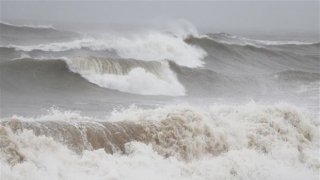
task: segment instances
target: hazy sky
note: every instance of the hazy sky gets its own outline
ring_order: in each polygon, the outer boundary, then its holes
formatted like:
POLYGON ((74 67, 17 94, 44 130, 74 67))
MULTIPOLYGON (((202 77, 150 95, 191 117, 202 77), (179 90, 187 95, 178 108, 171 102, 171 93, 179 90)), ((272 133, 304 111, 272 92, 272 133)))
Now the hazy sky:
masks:
POLYGON ((1 20, 30 20, 41 21, 50 23, 55 21, 72 22, 112 23, 125 24, 142 24, 150 22, 155 22, 159 19, 184 19, 190 21, 198 27, 203 27, 217 29, 243 29, 266 30, 280 30, 319 31, 319 1, 283 1, 279 2, 275 1, 198 1, 181 2, 177 1, 173 2, 165 1, 150 2, 142 1, 137 2, 123 1, 119 2, 115 1, 75 2, 76 1, 34 2, 1 1, 1 20))

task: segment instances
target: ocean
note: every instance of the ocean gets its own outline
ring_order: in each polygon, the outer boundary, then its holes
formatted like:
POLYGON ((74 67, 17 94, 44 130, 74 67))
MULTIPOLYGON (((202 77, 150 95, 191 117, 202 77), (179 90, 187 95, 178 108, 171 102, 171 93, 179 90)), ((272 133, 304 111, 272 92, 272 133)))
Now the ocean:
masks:
POLYGON ((73 26, 17 24, 0 22, 0 90, 1 94, 0 123, 0 179, 89 179, 132 180, 139 179, 202 180, 206 179, 219 180, 277 180, 306 180, 319 179, 319 145, 320 110, 319 106, 320 76, 319 34, 299 33, 258 33, 201 31, 189 22, 183 22, 163 28, 150 26, 129 26, 109 25, 104 27, 94 26, 73 26))

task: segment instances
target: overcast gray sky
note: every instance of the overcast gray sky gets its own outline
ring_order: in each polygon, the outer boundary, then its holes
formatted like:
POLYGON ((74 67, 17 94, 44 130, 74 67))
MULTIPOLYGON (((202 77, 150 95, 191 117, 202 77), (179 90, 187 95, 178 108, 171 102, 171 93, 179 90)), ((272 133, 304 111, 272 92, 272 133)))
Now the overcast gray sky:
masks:
POLYGON ((163 1, 151 2, 143 1, 135 2, 123 1, 119 2, 115 1, 76 2, 72 1, 38 2, 23 2, 1 1, 1 20, 32 20, 46 22, 50 23, 55 21, 70 22, 113 23, 124 24, 142 24, 147 23, 161 19, 184 19, 190 21, 198 27, 202 27, 218 29, 243 29, 266 30, 280 30, 319 31, 319 1, 283 1, 279 2, 275 1, 198 1, 181 2, 177 1, 173 2, 163 1))

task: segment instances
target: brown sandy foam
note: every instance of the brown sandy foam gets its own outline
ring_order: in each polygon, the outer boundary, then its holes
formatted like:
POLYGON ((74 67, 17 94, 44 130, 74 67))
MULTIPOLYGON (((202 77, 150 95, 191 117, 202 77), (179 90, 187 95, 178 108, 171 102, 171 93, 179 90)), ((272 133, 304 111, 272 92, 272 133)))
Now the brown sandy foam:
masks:
MULTIPOLYGON (((55 141, 60 142, 68 146, 68 148, 80 153, 84 150, 94 150, 103 148, 108 153, 112 153, 119 152, 126 153, 125 144, 132 141, 137 141, 152 145, 154 149, 160 154, 166 157, 170 156, 174 156, 182 160, 190 160, 199 157, 203 154, 207 153, 214 154, 218 154, 226 150, 228 146, 223 136, 214 135, 208 127, 200 123, 190 122, 190 120, 180 116, 171 116, 159 122, 143 121, 137 123, 124 121, 120 122, 76 122, 54 121, 40 121, 27 122, 14 119, 1 122, 2 141, 9 141, 8 133, 18 133, 24 130, 32 130, 36 136, 44 136, 53 138, 55 141)), ((18 149, 16 151, 8 161, 12 161, 16 162, 23 161, 23 155, 15 156, 20 153, 18 149)), ((10 147, 3 142, 2 151, 6 150, 10 147)), ((11 146, 16 147, 15 143, 11 142, 11 146)), ((193 121, 200 121, 196 119, 193 121)))

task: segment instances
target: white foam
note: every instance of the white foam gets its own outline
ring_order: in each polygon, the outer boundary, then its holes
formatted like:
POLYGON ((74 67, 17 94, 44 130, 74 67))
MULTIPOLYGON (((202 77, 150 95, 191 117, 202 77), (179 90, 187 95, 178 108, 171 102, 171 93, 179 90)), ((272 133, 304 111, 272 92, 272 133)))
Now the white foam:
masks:
POLYGON ((7 119, 18 119, 25 122, 40 121, 71 121, 69 122, 76 121, 82 121, 80 122, 88 121, 93 122, 91 121, 96 121, 100 120, 95 118, 84 116, 82 116, 79 111, 64 110, 53 106, 49 109, 48 109, 44 111, 48 114, 35 117, 25 117, 17 115, 14 115, 10 117, 6 118, 7 119))
MULTIPOLYGON (((114 112, 109 120, 118 121, 126 120, 129 121, 141 121, 141 119, 151 121, 161 121, 171 117, 182 117, 188 119, 185 121, 190 121, 188 125, 184 124, 183 126, 190 126, 185 129, 188 131, 195 128, 199 130, 203 129, 204 133, 207 131, 208 135, 214 137, 212 142, 225 145, 228 150, 251 149, 263 154, 275 160, 290 166, 300 166, 301 163, 311 167, 318 168, 319 164, 317 160, 317 156, 319 145, 319 134, 318 129, 320 124, 320 120, 314 116, 307 113, 293 106, 283 103, 272 106, 263 106, 253 103, 243 106, 215 106, 208 112, 185 106, 170 106, 153 110, 140 110, 130 109, 123 112, 114 112), (220 138, 221 143, 216 137, 220 138)), ((194 139, 186 145, 189 146, 196 142, 197 132, 193 132, 194 139)), ((199 139, 205 140, 207 135, 199 139)), ((198 144, 198 151, 202 146, 198 144)), ((186 138, 183 142, 189 142, 186 138)), ((208 147, 206 144, 202 147, 208 147)), ((179 122, 186 120, 179 120, 179 122)))
POLYGON ((96 75, 98 74, 83 75, 87 80, 102 87, 118 90, 123 92, 127 92, 135 94, 148 95, 160 95, 177 96, 181 96, 185 95, 185 90, 183 86, 178 82, 174 74, 168 70, 167 71, 169 75, 167 81, 160 79, 153 74, 148 72, 141 68, 134 68, 126 75, 116 75, 112 74, 96 75))
MULTIPOLYGON (((179 82, 175 74, 171 71, 167 62, 159 62, 160 66, 157 74, 154 74, 141 67, 137 67, 130 69, 128 73, 116 74, 108 73, 107 69, 102 69, 105 67, 101 67, 101 62, 94 63, 88 59, 82 62, 81 59, 75 59, 73 60, 65 60, 68 64, 70 69, 74 72, 78 73, 90 82, 96 84, 101 87, 135 94, 148 95, 160 95, 177 96, 181 96, 185 95, 185 89, 179 82)), ((119 66, 119 64, 116 64, 115 67, 108 67, 111 68, 116 68, 118 72, 122 72, 124 67, 119 66)))
POLYGON ((115 48, 120 56, 126 58, 133 58, 143 60, 172 60, 176 63, 183 66, 192 67, 198 67, 203 65, 203 62, 201 60, 205 55, 206 57, 206 52, 199 48, 185 43, 183 37, 174 37, 169 35, 159 34, 150 34, 145 37, 141 39, 142 38, 133 39, 135 40, 122 39, 122 41, 118 41, 116 48, 115 48))
POLYGON ((58 51, 65 51, 79 49, 84 48, 88 48, 95 51, 112 50, 116 51, 120 57, 127 58, 132 58, 147 61, 174 60, 173 61, 180 65, 190 67, 198 67, 203 65, 201 59, 206 56, 206 52, 200 48, 185 43, 183 37, 178 36, 174 36, 169 34, 157 32, 148 33, 147 34, 129 38, 120 36, 110 38, 102 39, 87 38, 75 41, 58 43, 42 44, 34 46, 24 46, 10 45, 7 47, 14 48, 19 51, 30 51, 34 50, 51 51, 57 52, 58 51))
POLYGON ((1 140, 6 139, 16 143, 17 151, 25 156, 26 161, 12 165, 5 162, 2 153, 1 160, 1 172, 4 179, 114 179, 170 179, 175 180, 200 179, 225 179, 272 180, 276 179, 283 180, 291 179, 298 180, 318 180, 319 164, 319 119, 297 108, 287 104, 279 104, 267 106, 263 106, 252 103, 244 106, 216 106, 207 111, 187 106, 169 106, 152 110, 127 110, 122 113, 114 113, 110 119, 124 120, 129 119, 139 122, 150 121, 160 122, 164 119, 172 117, 184 118, 188 123, 186 129, 195 128, 199 125, 206 125, 208 132, 224 141, 227 145, 227 150, 215 156, 204 154, 198 159, 187 162, 179 160, 173 156, 166 158, 160 155, 149 145, 137 142, 126 143, 126 155, 116 154, 106 154, 103 149, 92 151, 85 151, 80 155, 68 149, 62 144, 58 143, 47 137, 34 135, 32 131, 24 130, 21 134, 1 133, 1 140))

